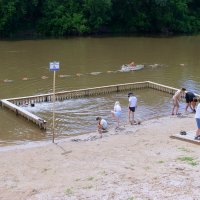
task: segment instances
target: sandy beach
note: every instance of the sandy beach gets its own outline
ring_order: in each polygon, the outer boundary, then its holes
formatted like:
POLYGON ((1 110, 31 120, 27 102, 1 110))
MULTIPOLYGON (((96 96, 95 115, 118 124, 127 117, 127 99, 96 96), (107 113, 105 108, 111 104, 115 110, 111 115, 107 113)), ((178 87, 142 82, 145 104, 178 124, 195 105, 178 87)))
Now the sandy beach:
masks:
POLYGON ((96 200, 158 200, 162 199, 173 200, 195 200, 200 199, 200 181, 199 177, 200 167, 200 146, 198 145, 170 138, 171 135, 178 133, 182 130, 189 131, 195 131, 196 125, 193 113, 182 117, 170 116, 146 121, 139 125, 122 124, 120 130, 116 131, 112 128, 100 138, 97 132, 60 142, 37 147, 3 151, 0 152, 0 199, 5 200, 96 200))

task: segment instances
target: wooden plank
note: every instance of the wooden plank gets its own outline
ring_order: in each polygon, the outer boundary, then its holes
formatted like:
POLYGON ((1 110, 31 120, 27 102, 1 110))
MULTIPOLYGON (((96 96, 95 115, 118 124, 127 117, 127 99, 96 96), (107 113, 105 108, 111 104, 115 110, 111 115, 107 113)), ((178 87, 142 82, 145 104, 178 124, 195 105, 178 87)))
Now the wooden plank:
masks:
POLYGON ((194 139, 196 134, 195 131, 188 131, 186 135, 181 135, 180 133, 172 135, 171 137, 170 135, 170 138, 175 139, 182 140, 180 141, 185 141, 191 143, 200 145, 200 140, 196 140, 194 139))
POLYGON ((33 122, 38 125, 41 129, 46 129, 46 120, 43 119, 31 113, 16 105, 6 100, 1 100, 2 107, 5 107, 11 110, 17 114, 18 115, 20 115, 29 120, 33 122))

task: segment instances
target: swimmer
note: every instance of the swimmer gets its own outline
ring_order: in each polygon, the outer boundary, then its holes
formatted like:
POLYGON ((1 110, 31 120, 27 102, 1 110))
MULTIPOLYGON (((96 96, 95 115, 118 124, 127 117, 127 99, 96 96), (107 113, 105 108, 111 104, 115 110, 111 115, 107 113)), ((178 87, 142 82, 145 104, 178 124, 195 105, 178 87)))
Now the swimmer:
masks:
POLYGON ((92 72, 89 74, 94 75, 98 75, 102 73, 103 72, 92 72))
POLYGON ((131 67, 135 67, 135 63, 133 61, 129 64, 131 67))
POLYGON ((75 75, 80 77, 80 76, 84 74, 78 73, 75 75))
POLYGON ((4 78, 3 82, 8 83, 14 82, 12 81, 14 80, 5 79, 4 78))
POLYGON ((62 74, 58 76, 61 78, 69 77, 71 75, 67 75, 63 74, 62 76, 62 74))
POLYGON ((114 71, 107 71, 107 73, 114 73, 114 71))
POLYGON ((49 77, 45 76, 42 76, 41 79, 47 79, 49 77))
POLYGON ((27 81, 25 80, 29 80, 29 78, 25 77, 23 77, 22 80, 27 81))

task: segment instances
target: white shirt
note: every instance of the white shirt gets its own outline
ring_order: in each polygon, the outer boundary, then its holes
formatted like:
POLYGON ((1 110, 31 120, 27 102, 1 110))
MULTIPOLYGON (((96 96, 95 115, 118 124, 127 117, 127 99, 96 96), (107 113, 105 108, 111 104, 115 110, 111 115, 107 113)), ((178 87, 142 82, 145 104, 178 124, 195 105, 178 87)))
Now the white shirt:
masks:
POLYGON ((195 118, 200 118, 200 103, 199 103, 196 110, 195 118))
POLYGON ((100 126, 101 124, 103 128, 106 129, 107 127, 107 121, 103 119, 101 119, 100 124, 100 126))
POLYGON ((137 105, 137 98, 135 96, 131 96, 130 98, 129 96, 129 107, 136 107, 137 105))
POLYGON ((114 111, 117 112, 121 112, 121 106, 117 104, 117 105, 114 106, 114 111))

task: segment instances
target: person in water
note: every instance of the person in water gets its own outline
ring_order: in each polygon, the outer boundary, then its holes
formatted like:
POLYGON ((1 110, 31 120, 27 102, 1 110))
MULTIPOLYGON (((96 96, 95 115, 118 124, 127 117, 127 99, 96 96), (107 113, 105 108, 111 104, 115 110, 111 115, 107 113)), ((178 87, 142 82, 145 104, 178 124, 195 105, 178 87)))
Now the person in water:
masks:
POLYGON ((185 110, 186 112, 189 106, 191 110, 195 113, 196 112, 195 108, 196 106, 197 98, 193 92, 186 92, 185 98, 186 100, 186 106, 185 110))
POLYGON ((129 111, 128 114, 129 121, 133 126, 134 122, 134 115, 137 105, 137 97, 132 94, 134 93, 130 92, 128 94, 129 101, 128 106, 129 111), (132 116, 132 120, 131 118, 132 116))
POLYGON ((180 100, 181 96, 185 94, 186 89, 184 88, 179 89, 175 94, 174 94, 172 98, 173 102, 172 115, 176 114, 177 115, 178 115, 179 105, 180 100))
POLYGON ((116 101, 114 106, 114 110, 112 112, 111 110, 112 116, 116 121, 117 123, 116 130, 119 126, 119 124, 121 113, 121 107, 119 101, 116 101))
POLYGON ((131 67, 135 67, 135 62, 133 61, 129 64, 131 67))

